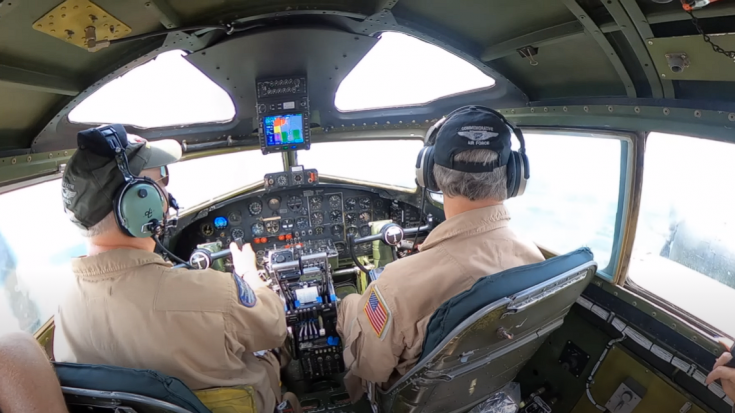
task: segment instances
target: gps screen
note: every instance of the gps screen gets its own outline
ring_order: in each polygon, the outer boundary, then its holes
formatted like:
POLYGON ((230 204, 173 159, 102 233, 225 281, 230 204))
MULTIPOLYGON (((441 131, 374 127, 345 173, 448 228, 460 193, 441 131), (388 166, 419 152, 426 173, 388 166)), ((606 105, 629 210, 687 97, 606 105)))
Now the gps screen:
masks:
POLYGON ((304 143, 303 126, 303 116, 300 114, 287 114, 289 115, 268 116, 264 118, 264 132, 266 140, 266 146, 276 146, 290 144, 297 144, 304 143))

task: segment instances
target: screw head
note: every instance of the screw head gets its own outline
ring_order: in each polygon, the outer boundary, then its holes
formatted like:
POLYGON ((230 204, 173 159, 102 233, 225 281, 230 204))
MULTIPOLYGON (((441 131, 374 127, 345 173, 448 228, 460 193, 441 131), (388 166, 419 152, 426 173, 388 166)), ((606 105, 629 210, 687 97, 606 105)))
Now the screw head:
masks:
POLYGON ((652 40, 650 40, 646 43, 648 43, 648 45, 653 45, 654 44, 652 40))

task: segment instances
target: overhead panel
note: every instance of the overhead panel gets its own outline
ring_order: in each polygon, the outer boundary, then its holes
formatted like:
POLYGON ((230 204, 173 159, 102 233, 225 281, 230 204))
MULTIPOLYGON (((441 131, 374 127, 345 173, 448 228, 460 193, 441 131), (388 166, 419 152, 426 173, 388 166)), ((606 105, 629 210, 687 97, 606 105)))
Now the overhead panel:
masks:
POLYGON ((223 88, 231 94, 237 110, 237 119, 253 118, 256 114, 255 89, 256 79, 260 78, 303 75, 307 76, 312 108, 334 108, 334 98, 336 90, 347 75, 375 44, 378 39, 335 30, 318 28, 302 28, 298 29, 284 29, 253 34, 229 40, 205 50, 187 56, 188 60, 223 88))
POLYGON ((112 40, 122 38, 131 33, 131 28, 108 12, 88 0, 66 0, 48 12, 33 23, 33 29, 63 41, 85 49, 92 40, 112 40))
MULTIPOLYGON (((705 43, 701 35, 663 38, 648 38, 646 43, 656 69, 659 76, 670 80, 685 80, 722 81, 731 82, 735 81, 735 66, 733 60, 722 54, 715 52, 709 44, 705 43)), ((710 35, 713 42, 726 50, 735 50, 735 33, 710 35)))

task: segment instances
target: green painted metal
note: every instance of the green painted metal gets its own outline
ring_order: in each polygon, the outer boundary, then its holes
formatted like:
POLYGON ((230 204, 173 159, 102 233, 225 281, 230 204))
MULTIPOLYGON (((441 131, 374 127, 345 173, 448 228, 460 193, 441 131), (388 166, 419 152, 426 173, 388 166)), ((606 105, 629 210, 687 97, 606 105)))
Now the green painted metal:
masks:
POLYGON ((551 45, 560 42, 572 40, 580 36, 585 36, 584 27, 579 21, 574 21, 566 23, 530 33, 510 40, 493 45, 485 49, 481 56, 481 60, 486 61, 491 61, 509 55, 517 54, 517 50, 525 46, 542 47, 551 45))
POLYGON ((73 154, 76 150, 69 150, 65 151, 61 151, 23 155, 11 157, 0 158, 0 189, 4 186, 18 181, 25 180, 58 174, 62 171, 62 167, 73 154))
POLYGON ((39 72, 6 65, 0 65, 0 85, 30 90, 69 96, 75 96, 82 91, 81 86, 74 81, 57 76, 39 72))
MULTIPOLYGON (((735 81, 735 63, 724 55, 714 52, 710 46, 703 39, 701 35, 661 38, 648 38, 646 43, 652 57, 656 69, 660 77, 673 80, 731 81, 735 81), (685 54, 690 66, 677 74, 670 69, 666 56, 668 54, 685 54)), ((717 35, 711 35, 711 40, 726 50, 735 50, 735 32, 717 35)))
POLYGON ((673 87, 664 89, 654 67, 643 40, 636 29, 636 25, 632 22, 630 17, 626 12, 619 0, 607 0, 602 2, 605 7, 615 20, 631 47, 636 58, 641 65, 650 86, 653 98, 673 98, 673 87))
POLYGON ((633 98, 637 96, 636 90, 630 75, 617 54, 617 53, 608 40, 594 21, 575 0, 561 0, 576 17, 585 28, 587 32, 604 52, 620 78, 625 87, 627 96, 633 98))

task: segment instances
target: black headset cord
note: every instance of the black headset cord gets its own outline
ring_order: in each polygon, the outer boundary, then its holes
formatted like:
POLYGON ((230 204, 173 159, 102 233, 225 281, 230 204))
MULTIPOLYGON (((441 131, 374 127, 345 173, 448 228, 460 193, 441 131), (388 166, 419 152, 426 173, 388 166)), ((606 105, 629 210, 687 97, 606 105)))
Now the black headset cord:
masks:
MULTIPOLYGON (((419 216, 419 228, 421 227, 421 223, 423 222, 425 203, 425 200, 427 189, 423 187, 422 188, 422 193, 420 205, 419 216)), ((412 252, 418 249, 417 241, 419 232, 418 230, 415 235, 412 248, 412 252)))

